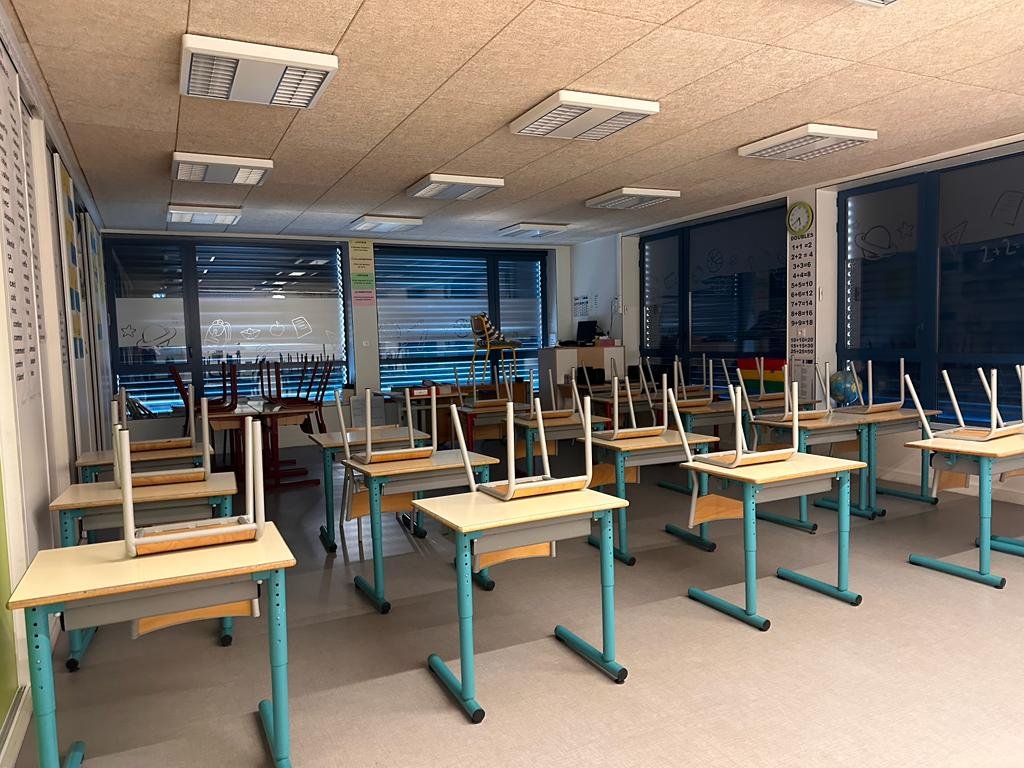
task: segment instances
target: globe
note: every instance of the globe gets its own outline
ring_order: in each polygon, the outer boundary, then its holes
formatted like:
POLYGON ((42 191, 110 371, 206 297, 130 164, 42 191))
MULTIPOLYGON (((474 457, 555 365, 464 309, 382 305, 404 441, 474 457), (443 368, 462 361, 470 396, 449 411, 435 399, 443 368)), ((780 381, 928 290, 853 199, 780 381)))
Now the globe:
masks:
POLYGON ((857 390, 853 375, 849 370, 834 372, 830 377, 829 384, 830 395, 839 407, 850 405, 854 403, 858 400, 857 390))

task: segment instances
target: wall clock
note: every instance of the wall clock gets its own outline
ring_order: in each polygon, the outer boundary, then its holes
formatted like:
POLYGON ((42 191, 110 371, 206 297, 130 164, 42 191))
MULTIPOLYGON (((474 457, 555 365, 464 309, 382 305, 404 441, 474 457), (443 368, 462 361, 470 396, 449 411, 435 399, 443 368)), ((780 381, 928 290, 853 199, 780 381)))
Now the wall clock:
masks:
POLYGON ((790 233, 794 236, 801 236, 807 234, 810 230, 814 219, 813 208, 808 202, 802 201, 797 201, 789 206, 787 214, 787 227, 790 233))

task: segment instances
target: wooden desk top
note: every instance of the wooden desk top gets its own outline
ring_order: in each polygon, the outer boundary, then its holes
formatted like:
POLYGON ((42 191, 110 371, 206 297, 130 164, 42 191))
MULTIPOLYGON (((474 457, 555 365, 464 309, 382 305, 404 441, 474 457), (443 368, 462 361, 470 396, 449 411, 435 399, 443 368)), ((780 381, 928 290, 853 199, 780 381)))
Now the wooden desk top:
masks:
MULTIPOLYGON (((133 464, 149 462, 175 460, 202 457, 203 447, 200 443, 189 447, 149 451, 131 452, 131 459, 133 464)), ((83 453, 76 460, 76 467, 89 466, 113 466, 113 452, 109 450, 83 453)))
POLYGON ((412 501, 414 507, 451 529, 461 533, 467 533, 575 516, 604 510, 628 507, 629 501, 589 489, 584 489, 524 498, 505 502, 479 491, 412 501))
POLYGON ((200 582, 294 566, 295 559, 273 523, 268 522, 259 541, 229 544, 130 558, 126 556, 124 541, 119 541, 39 551, 7 603, 9 609, 24 608, 146 590, 181 584, 200 582))
MULTIPOLYGON (((213 473, 208 481, 153 485, 133 488, 133 499, 136 504, 170 501, 182 501, 236 495, 238 491, 234 474, 230 472, 213 473)), ((49 504, 50 511, 119 507, 122 502, 121 489, 115 486, 113 481, 73 484, 49 504)))
MULTIPOLYGON (((919 417, 916 411, 905 409, 898 411, 881 412, 872 414, 851 413, 836 409, 829 416, 813 419, 800 421, 800 430, 817 431, 846 429, 867 424, 880 424, 918 421, 919 417)), ((755 424, 776 428, 791 428, 792 421, 769 417, 755 418, 755 424)), ((941 411, 931 410, 925 412, 927 416, 937 415, 941 411)))
POLYGON ((867 468, 864 462, 812 454, 798 453, 789 460, 734 468, 724 467, 704 462, 695 461, 679 464, 681 469, 703 472, 712 476, 744 483, 760 485, 768 485, 781 482, 831 475, 841 471, 854 471, 867 468))
MULTIPOLYGON (((397 426, 372 427, 373 443, 388 444, 406 442, 408 438, 408 431, 406 427, 397 426)), ((327 433, 309 435, 310 439, 322 448, 344 448, 344 439, 343 434, 339 431, 327 433)), ((346 430, 350 447, 361 447, 365 445, 366 432, 365 428, 346 430)), ((413 434, 414 440, 430 440, 430 434, 414 429, 413 434)))
POLYGON ((1024 454, 1024 435, 1013 435, 983 442, 937 437, 929 439, 908 442, 904 446, 919 449, 951 454, 992 458, 997 459, 1014 457, 1024 454))
MULTIPOLYGON (((385 477, 443 471, 464 467, 460 451, 456 450, 436 451, 430 458, 386 462, 364 463, 354 459, 342 459, 342 464, 353 469, 366 476, 375 477, 385 477)), ((498 464, 500 459, 477 453, 469 452, 470 463, 474 467, 498 464)))
MULTIPOLYGON (((506 416, 506 407, 504 404, 496 407, 486 407, 480 408, 470 405, 464 405, 457 408, 457 412, 475 416, 491 414, 499 415, 503 420, 506 416)), ((518 414, 529 411, 529 405, 525 403, 513 403, 514 407, 514 412, 518 414)))
MULTIPOLYGON (((579 414, 574 414, 568 417, 556 419, 544 418, 545 428, 558 428, 570 426, 582 426, 582 419, 579 414)), ((527 428, 538 428, 537 419, 526 416, 518 416, 513 420, 516 426, 527 428)), ((611 423, 611 419, 601 416, 591 415, 592 426, 597 424, 606 425, 611 423)))
MULTIPOLYGON (((673 430, 667 430, 659 436, 631 438, 615 440, 598 437, 596 433, 592 438, 592 444, 610 450, 631 453, 658 450, 673 447, 681 447, 682 443, 677 432, 673 430)), ((718 437, 694 433, 686 433, 687 441, 691 446, 719 443, 718 437)))

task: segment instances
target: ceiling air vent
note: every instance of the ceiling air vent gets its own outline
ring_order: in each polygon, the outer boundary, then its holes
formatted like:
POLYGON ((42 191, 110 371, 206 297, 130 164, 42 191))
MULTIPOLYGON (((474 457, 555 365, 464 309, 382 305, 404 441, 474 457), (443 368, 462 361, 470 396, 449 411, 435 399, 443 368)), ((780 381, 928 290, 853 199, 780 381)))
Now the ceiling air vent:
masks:
POLYGON ((167 222, 174 223, 213 225, 234 225, 239 221, 242 208, 182 205, 170 204, 167 210, 167 222))
POLYGON ((740 156, 780 160, 804 161, 854 147, 877 139, 877 131, 811 123, 743 146, 738 151, 740 156))
POLYGON ((503 237, 531 239, 541 238, 549 235, 567 230, 570 226, 567 224, 553 224, 529 222, 522 222, 499 229, 498 234, 503 237))
POLYGON ((519 117, 510 124, 510 131, 520 135, 591 141, 598 141, 660 111, 659 102, 586 93, 568 90, 560 90, 519 117))
POLYGON ((364 215, 355 220, 350 226, 352 230, 382 233, 391 233, 406 230, 422 225, 423 220, 419 218, 373 215, 364 215))
POLYGON ((338 58, 332 55, 188 34, 182 37, 182 53, 180 87, 182 94, 206 98, 301 108, 313 106, 338 68, 338 58))
POLYGON ((464 176, 433 173, 425 177, 407 189, 407 193, 410 197, 446 200, 470 200, 477 199, 504 186, 504 179, 500 178, 464 176))
POLYGON ((590 199, 585 202, 587 207, 594 208, 628 210, 645 208, 672 200, 680 197, 681 193, 677 190, 634 188, 624 187, 590 199))
POLYGON ((256 186, 262 184, 273 167, 273 161, 254 158, 247 158, 179 152, 174 152, 172 156, 172 179, 179 181, 185 181, 256 186))

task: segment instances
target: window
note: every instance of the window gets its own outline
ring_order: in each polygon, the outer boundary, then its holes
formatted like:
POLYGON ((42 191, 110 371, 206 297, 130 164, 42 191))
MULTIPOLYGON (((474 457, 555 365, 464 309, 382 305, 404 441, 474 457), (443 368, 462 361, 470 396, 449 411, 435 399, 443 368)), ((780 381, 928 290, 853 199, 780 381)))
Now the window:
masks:
POLYGON ((381 387, 385 389, 417 384, 426 379, 453 381, 453 368, 459 371, 460 381, 468 381, 473 347, 470 316, 487 312, 506 337, 523 342, 518 355, 520 377, 528 376, 529 367, 536 368, 537 352, 546 337, 546 317, 544 252, 533 251, 473 250, 384 246, 375 246, 375 262, 380 353, 381 387))
POLYGON ((641 242, 642 353, 667 365, 677 354, 689 361, 689 376, 699 376, 701 355, 730 359, 759 355, 785 357, 787 299, 785 205, 772 204, 769 208, 687 225, 677 230, 645 238, 641 242))
POLYGON ((898 396, 897 361, 903 355, 924 405, 943 410, 942 421, 955 419, 940 372, 947 369, 966 421, 988 422, 988 404, 975 369, 998 368, 1003 418, 1019 418, 1019 384, 1012 366, 1022 361, 1020 340, 1024 335, 1024 319, 1018 309, 1024 286, 1024 154, 929 172, 841 193, 840 210, 846 228, 845 268, 840 275, 841 306, 838 353, 841 360, 881 360, 881 384, 876 362, 876 390, 887 396, 898 396))
MULTIPOLYGON (((257 359, 295 360, 303 356, 335 359, 331 391, 347 380, 344 303, 341 289, 339 248, 330 244, 273 244, 248 241, 134 238, 106 238, 105 245, 112 336, 118 343, 111 353, 115 381, 154 413, 168 413, 182 403, 170 375, 170 366, 177 367, 185 383, 205 381, 211 397, 221 396, 220 362, 239 364, 239 390, 241 396, 252 396, 258 386, 254 367, 257 359)), ((285 388, 302 374, 300 369, 285 374, 285 388)))

